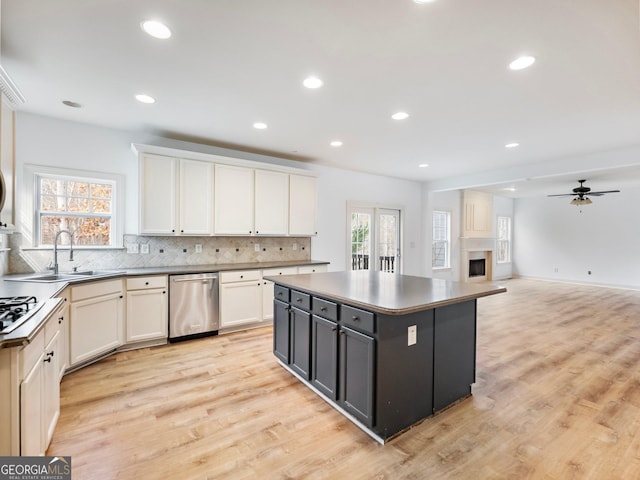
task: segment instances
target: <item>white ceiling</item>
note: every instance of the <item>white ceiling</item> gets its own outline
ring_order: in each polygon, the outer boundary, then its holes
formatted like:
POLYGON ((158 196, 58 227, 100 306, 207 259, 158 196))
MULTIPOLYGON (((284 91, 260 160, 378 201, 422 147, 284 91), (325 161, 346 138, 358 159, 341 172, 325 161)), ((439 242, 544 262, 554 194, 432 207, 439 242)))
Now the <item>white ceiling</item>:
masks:
MULTIPOLYGON (((1 63, 27 99, 18 110, 122 129, 145 132, 350 169, 454 186, 465 182, 515 196, 502 188, 514 185, 523 196, 539 185, 570 191, 577 179, 604 175, 600 190, 620 187, 609 183, 632 177, 640 182, 639 168, 630 168, 629 154, 594 160, 584 174, 575 164, 583 155, 640 148, 640 37, 638 0, 440 0, 421 5, 403 0, 1 0, 1 63), (152 39, 139 28, 145 19, 161 19, 174 33, 170 40, 152 39), (509 71, 508 62, 523 54, 534 55, 538 60, 529 70, 509 71), (324 86, 316 91, 304 88, 301 81, 311 73, 324 79, 324 86), (134 94, 145 92, 158 99, 153 106, 135 102, 134 94), (411 115, 404 121, 393 121, 389 115, 402 109, 411 115), (81 110, 62 105, 62 100, 79 102, 81 110), (266 131, 251 127, 256 120, 268 123, 266 131), (339 149, 328 145, 335 138, 345 142, 339 149), (508 142, 520 142, 518 149, 504 149, 508 142)), ((640 165, 638 154, 631 163, 640 165)))

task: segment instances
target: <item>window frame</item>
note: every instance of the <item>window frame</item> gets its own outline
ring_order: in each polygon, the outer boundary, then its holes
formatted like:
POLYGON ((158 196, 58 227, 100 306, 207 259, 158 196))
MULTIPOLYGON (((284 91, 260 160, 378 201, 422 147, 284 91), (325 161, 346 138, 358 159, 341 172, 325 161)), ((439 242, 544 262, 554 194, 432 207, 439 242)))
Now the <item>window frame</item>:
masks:
POLYGON ((507 264, 512 262, 512 220, 511 216, 502 215, 498 215, 496 219, 496 264, 507 264), (507 238, 501 238, 500 234, 502 230, 500 224, 502 219, 507 220, 507 238), (507 251, 506 259, 501 259, 500 257, 501 247, 500 249, 501 243, 506 243, 506 253, 507 251))
POLYGON ((451 226, 452 212, 448 210, 433 210, 432 213, 431 229, 432 249, 432 257, 431 266, 432 270, 441 271, 451 269, 451 226), (445 260, 445 266, 435 266, 433 254, 436 242, 434 232, 436 214, 446 214, 446 240, 437 240, 437 242, 445 242, 446 249, 445 260))
MULTIPOLYGON (((40 220, 42 212, 39 208, 40 187, 39 182, 40 177, 49 178, 59 178, 65 180, 76 180, 95 183, 111 184, 113 189, 110 219, 110 245, 74 245, 74 249, 105 249, 122 248, 123 242, 124 200, 124 189, 125 181, 123 175, 94 171, 36 165, 24 165, 23 170, 24 174, 23 191, 21 199, 23 204, 21 219, 22 233, 26 244, 36 248, 50 249, 52 245, 40 243, 40 220)), ((104 216, 101 214, 90 213, 90 217, 104 216)), ((86 216, 74 212, 68 216, 86 216)))

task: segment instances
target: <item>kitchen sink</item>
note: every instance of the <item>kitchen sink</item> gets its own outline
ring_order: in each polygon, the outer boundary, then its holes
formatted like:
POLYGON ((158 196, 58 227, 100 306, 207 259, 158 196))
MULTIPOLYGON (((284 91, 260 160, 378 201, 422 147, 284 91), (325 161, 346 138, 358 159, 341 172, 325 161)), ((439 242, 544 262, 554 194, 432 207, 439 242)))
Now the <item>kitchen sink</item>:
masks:
POLYGON ((27 282, 36 282, 47 283, 63 281, 69 282, 116 275, 124 273, 120 271, 96 270, 88 270, 86 271, 78 271, 66 272, 55 274, 40 274, 38 273, 25 276, 15 277, 8 277, 4 279, 8 281, 27 282))

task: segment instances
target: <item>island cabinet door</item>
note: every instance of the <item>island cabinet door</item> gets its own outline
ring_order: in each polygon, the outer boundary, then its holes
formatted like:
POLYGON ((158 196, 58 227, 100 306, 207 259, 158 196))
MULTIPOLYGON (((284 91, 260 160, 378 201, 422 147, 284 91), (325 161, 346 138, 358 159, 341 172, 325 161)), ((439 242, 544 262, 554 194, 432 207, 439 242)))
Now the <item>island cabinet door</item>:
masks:
POLYGON ((366 427, 374 427, 374 408, 375 340, 372 338, 350 329, 341 327, 340 334, 339 376, 340 380, 339 391, 339 402, 344 409, 363 423, 366 427))
POLYGON ((436 308, 434 314, 434 400, 433 411, 436 412, 456 401, 467 396, 471 393, 471 384, 475 382, 476 308, 476 299, 467 302, 436 308))
POLYGON ((337 380, 338 370, 337 366, 338 358, 338 324, 313 314, 312 321, 312 333, 311 338, 312 342, 311 359, 311 382, 316 389, 332 400, 337 401, 337 380))
POLYGON ((293 370, 306 380, 310 380, 310 332, 311 314, 295 307, 291 309, 291 350, 290 354, 291 366, 293 370))
POLYGON ((274 300, 273 333, 273 344, 274 355, 286 364, 290 364, 290 308, 288 304, 278 300, 274 300))

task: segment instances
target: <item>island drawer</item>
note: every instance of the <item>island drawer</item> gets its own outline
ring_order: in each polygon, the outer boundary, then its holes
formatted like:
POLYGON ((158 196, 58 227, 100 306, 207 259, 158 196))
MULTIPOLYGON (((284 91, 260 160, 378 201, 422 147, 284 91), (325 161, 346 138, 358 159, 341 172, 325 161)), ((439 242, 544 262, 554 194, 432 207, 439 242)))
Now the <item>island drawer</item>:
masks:
POLYGON ((332 320, 337 322, 338 318, 338 308, 337 304, 317 297, 312 297, 312 312, 315 314, 327 319, 332 320))
POLYGON ((355 308, 347 305, 342 305, 340 313, 341 323, 345 325, 353 327, 364 332, 375 333, 375 317, 374 313, 355 308))
POLYGON ((290 300, 290 290, 287 288, 279 285, 275 285, 274 288, 274 298, 282 301, 288 303, 290 300))
POLYGON ((291 302, 290 300, 291 305, 308 311, 310 310, 310 295, 292 289, 291 294, 291 302))

